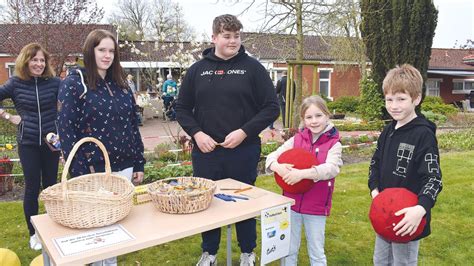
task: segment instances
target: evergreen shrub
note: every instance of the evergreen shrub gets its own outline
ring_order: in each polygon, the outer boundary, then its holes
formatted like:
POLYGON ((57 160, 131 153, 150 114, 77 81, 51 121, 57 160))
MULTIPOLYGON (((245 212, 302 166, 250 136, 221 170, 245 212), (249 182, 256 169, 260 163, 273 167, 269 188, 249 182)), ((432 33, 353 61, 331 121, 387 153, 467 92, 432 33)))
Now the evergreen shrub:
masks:
POLYGON ((359 103, 358 112, 363 118, 370 121, 382 118, 382 110, 384 107, 384 102, 382 96, 378 87, 375 81, 368 77, 364 77, 360 82, 360 90, 361 94, 359 103))
POLYGON ((340 113, 354 113, 357 111, 359 104, 359 98, 354 96, 344 96, 332 101, 327 103, 328 108, 331 112, 340 113))
POLYGON ((459 110, 454 106, 450 104, 445 104, 441 98, 436 96, 426 96, 423 101, 421 105, 422 112, 423 111, 430 111, 436 114, 440 114, 444 116, 450 116, 456 114, 459 110))

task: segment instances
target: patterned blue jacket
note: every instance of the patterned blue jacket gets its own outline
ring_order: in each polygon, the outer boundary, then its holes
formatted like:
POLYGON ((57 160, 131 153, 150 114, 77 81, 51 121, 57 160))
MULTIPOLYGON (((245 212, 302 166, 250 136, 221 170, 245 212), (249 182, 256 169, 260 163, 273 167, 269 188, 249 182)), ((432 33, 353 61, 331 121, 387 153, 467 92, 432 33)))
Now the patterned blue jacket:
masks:
MULTIPOLYGON (((101 141, 107 149, 111 163, 112 171, 119 171, 133 166, 133 172, 143 172, 145 161, 143 155, 144 147, 138 127, 138 119, 135 108, 135 103, 132 92, 129 88, 122 89, 114 82, 108 78, 99 81, 95 90, 89 90, 84 82, 85 78, 80 69, 73 69, 61 84, 58 96, 58 131, 64 156, 66 159, 75 143, 85 137, 94 137, 101 141)), ((72 176, 84 175, 93 172, 104 172, 104 158, 99 148, 94 143, 85 143, 77 152, 71 165, 70 172, 72 176)))

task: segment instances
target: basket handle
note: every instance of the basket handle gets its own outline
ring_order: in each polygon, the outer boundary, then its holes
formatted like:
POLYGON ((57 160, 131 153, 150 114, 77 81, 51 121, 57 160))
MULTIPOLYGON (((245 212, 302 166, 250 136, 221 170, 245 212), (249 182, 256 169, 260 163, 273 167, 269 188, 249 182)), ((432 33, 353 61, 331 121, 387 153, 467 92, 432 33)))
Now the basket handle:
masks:
POLYGON ((77 151, 81 145, 87 142, 92 142, 96 144, 100 149, 104 155, 105 167, 106 178, 107 178, 111 175, 111 171, 110 160, 107 152, 105 147, 102 142, 95 138, 91 137, 86 137, 81 139, 73 146, 73 147, 68 157, 63 170, 61 180, 61 185, 63 194, 63 198, 66 198, 67 184, 67 175, 74 156, 77 151))

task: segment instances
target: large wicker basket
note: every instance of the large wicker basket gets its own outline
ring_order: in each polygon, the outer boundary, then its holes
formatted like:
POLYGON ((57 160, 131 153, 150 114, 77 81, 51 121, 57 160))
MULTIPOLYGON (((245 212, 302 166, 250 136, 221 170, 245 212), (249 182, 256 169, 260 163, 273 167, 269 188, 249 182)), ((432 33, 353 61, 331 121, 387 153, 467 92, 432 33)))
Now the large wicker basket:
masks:
POLYGON ((134 187, 132 183, 123 176, 115 175, 111 173, 110 161, 106 150, 104 146, 99 140, 90 137, 86 137, 77 142, 74 146, 66 162, 62 175, 61 182, 44 190, 40 195, 40 200, 44 201, 45 208, 51 219, 58 223, 71 228, 87 228, 100 227, 112 224, 126 217, 130 212, 132 205, 132 200, 134 187), (79 147, 79 146, 86 142, 92 142, 98 145, 104 155, 105 165, 105 173, 94 173, 81 176, 67 180, 67 174, 73 158, 79 147))
POLYGON ((177 177, 175 178, 168 178, 156 181, 148 185, 148 193, 150 194, 153 204, 161 212, 177 214, 185 214, 197 212, 207 209, 210 205, 217 186, 215 182, 208 179, 196 177, 177 177), (174 181, 180 184, 190 184, 197 189, 190 192, 186 192, 181 194, 169 193, 162 191, 163 185, 171 182, 174 181))

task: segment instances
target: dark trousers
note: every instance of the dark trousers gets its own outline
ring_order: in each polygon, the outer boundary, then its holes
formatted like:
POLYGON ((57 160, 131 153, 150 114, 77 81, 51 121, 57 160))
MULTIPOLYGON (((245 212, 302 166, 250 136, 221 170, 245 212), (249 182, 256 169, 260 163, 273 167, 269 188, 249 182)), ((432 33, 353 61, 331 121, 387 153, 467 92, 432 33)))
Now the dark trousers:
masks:
POLYGON ((41 186, 42 184, 43 189, 55 184, 56 184, 57 180, 59 156, 59 152, 53 152, 45 145, 39 146, 18 144, 18 150, 20 159, 23 170, 25 187, 24 201, 23 202, 24 213, 30 236, 36 233, 30 221, 30 217, 38 214, 38 198, 41 186))
MULTIPOLYGON (((249 145, 239 146, 233 149, 227 149, 219 147, 212 152, 208 153, 202 153, 196 145, 192 152, 193 176, 202 177, 214 180, 219 180, 227 178, 232 178, 250 185, 254 185, 257 175, 257 166, 260 155, 260 144, 251 144, 249 145)), ((242 253, 251 253, 256 246, 256 220, 253 218, 236 223, 237 239, 242 253)), ((221 236, 221 229, 218 228, 213 230, 202 233, 202 248, 203 252, 207 252, 212 255, 217 254, 221 236)))
POLYGON ((172 96, 164 96, 162 97, 163 99, 163 103, 165 107, 166 110, 169 110, 170 106, 170 104, 174 99, 174 97, 172 96))

